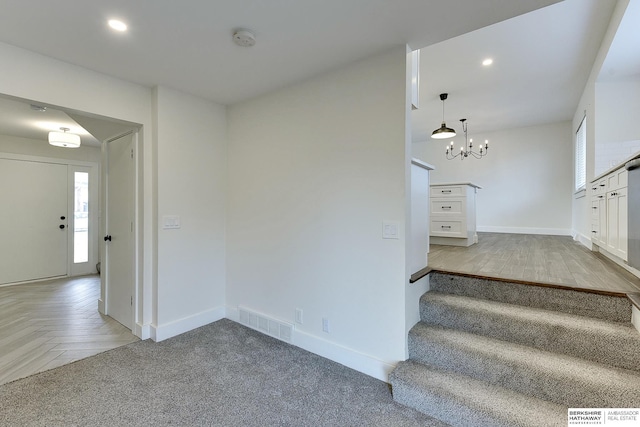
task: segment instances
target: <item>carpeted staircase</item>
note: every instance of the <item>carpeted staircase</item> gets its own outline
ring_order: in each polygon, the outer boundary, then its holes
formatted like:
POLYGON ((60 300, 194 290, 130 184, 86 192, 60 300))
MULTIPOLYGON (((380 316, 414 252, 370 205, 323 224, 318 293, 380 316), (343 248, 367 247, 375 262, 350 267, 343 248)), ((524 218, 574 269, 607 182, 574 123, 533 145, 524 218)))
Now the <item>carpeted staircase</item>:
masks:
POLYGON ((483 279, 432 271, 430 275, 430 291, 422 296, 420 302, 421 321, 412 328, 408 336, 409 360, 399 363, 390 376, 394 400, 454 426, 567 426, 567 408, 640 408, 640 334, 631 324, 631 304, 625 297, 483 279))

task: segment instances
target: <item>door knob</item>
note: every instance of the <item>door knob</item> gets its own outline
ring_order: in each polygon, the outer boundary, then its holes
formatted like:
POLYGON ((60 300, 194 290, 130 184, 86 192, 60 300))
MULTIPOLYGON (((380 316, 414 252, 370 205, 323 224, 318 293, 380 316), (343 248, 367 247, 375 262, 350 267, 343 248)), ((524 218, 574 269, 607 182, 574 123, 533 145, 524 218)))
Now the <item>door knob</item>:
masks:
POLYGON ((106 242, 107 241, 111 241, 112 239, 111 235, 108 235, 104 237, 104 241, 106 242))
POLYGON ((66 225, 63 224, 59 225, 60 230, 61 229, 64 229, 66 227, 64 226, 66 225))

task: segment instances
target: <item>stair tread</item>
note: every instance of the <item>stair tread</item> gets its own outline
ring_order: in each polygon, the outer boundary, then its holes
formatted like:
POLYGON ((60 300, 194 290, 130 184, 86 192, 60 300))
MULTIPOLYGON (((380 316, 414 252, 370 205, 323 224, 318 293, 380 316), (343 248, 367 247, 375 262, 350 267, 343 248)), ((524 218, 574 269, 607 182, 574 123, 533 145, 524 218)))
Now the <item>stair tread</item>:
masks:
POLYGON ((607 406, 615 406, 614 402, 626 402, 623 406, 634 407, 640 406, 640 372, 610 366, 605 364, 571 356, 534 348, 529 346, 419 322, 409 331, 409 355, 412 360, 429 364, 448 371, 453 371, 521 391, 527 390, 538 397, 568 404, 573 407, 586 407, 603 400, 608 402, 607 406), (572 386, 579 387, 572 391, 566 390, 572 386))
POLYGON ((442 293, 435 291, 431 291, 426 293, 421 297, 421 301, 440 301, 447 304, 452 305, 471 308, 475 311, 500 312, 506 315, 512 315, 532 321, 539 321, 552 324, 569 324, 573 327, 580 327, 580 325, 608 333, 623 334, 632 338, 636 338, 640 339, 640 335, 630 322, 624 323, 595 318, 579 315, 540 308, 531 307, 489 300, 485 300, 467 296, 442 293))
POLYGON ((429 277, 431 290, 451 294, 462 295, 481 299, 528 306, 604 319, 612 321, 627 323, 631 318, 631 303, 627 295, 620 293, 613 293, 583 289, 565 288, 553 285, 534 283, 527 283, 502 279, 455 274, 443 272, 432 272, 429 277))
POLYGON ((420 300, 420 309, 422 321, 428 324, 437 324, 447 328, 463 330, 467 332, 518 343, 545 350, 572 355, 627 369, 640 370, 640 365, 637 361, 640 353, 640 335, 631 323, 622 323, 553 311, 467 297, 430 291, 424 294, 420 300))
POLYGON ((549 402, 481 381, 456 373, 441 371, 413 361, 406 361, 399 363, 390 376, 394 397, 401 403, 412 407, 453 425, 493 425, 516 426, 567 426, 567 407, 549 402))

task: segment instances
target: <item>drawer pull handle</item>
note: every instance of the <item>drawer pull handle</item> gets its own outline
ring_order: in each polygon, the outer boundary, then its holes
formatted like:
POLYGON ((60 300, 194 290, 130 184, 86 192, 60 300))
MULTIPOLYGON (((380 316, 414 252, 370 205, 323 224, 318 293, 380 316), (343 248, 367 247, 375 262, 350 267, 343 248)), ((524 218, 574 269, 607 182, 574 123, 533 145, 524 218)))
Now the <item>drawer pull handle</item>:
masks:
POLYGON ((594 230, 593 232, 592 230, 592 233, 596 233, 598 232, 594 230))
POLYGON ((442 225, 441 228, 446 229, 450 229, 451 227, 452 226, 448 226, 442 225))
POLYGON ((442 206, 442 209, 450 209, 453 207, 449 206, 442 206))
POLYGON ((603 195, 599 195, 598 198, 603 198, 603 195))
POLYGON ((592 190, 597 190, 597 187, 592 187, 592 190))
POLYGON ((453 191, 451 190, 441 190, 442 193, 450 193, 453 191))
POLYGON ((619 193, 614 192, 610 194, 612 195, 610 196, 615 196, 619 193))
POLYGON ((592 209, 597 209, 597 206, 593 206, 595 207, 592 207, 592 209))
POLYGON ((600 187, 605 187, 606 184, 599 184, 600 187))

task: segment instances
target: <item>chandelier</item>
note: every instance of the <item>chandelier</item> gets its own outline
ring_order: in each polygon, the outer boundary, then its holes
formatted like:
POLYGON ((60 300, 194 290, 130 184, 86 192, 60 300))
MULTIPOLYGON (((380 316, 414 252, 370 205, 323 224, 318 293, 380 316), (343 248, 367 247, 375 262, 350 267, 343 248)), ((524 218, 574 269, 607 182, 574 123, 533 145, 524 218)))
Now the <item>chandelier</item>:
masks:
POLYGON ((465 137, 465 145, 460 147, 460 152, 454 154, 454 143, 452 140, 450 144, 446 149, 446 156, 448 160, 452 160, 458 157, 462 160, 467 157, 472 156, 478 159, 482 158, 487 154, 488 150, 488 140, 485 140, 484 146, 481 144, 478 151, 473 151, 473 139, 468 139, 468 136, 466 119, 460 119, 465 137))

